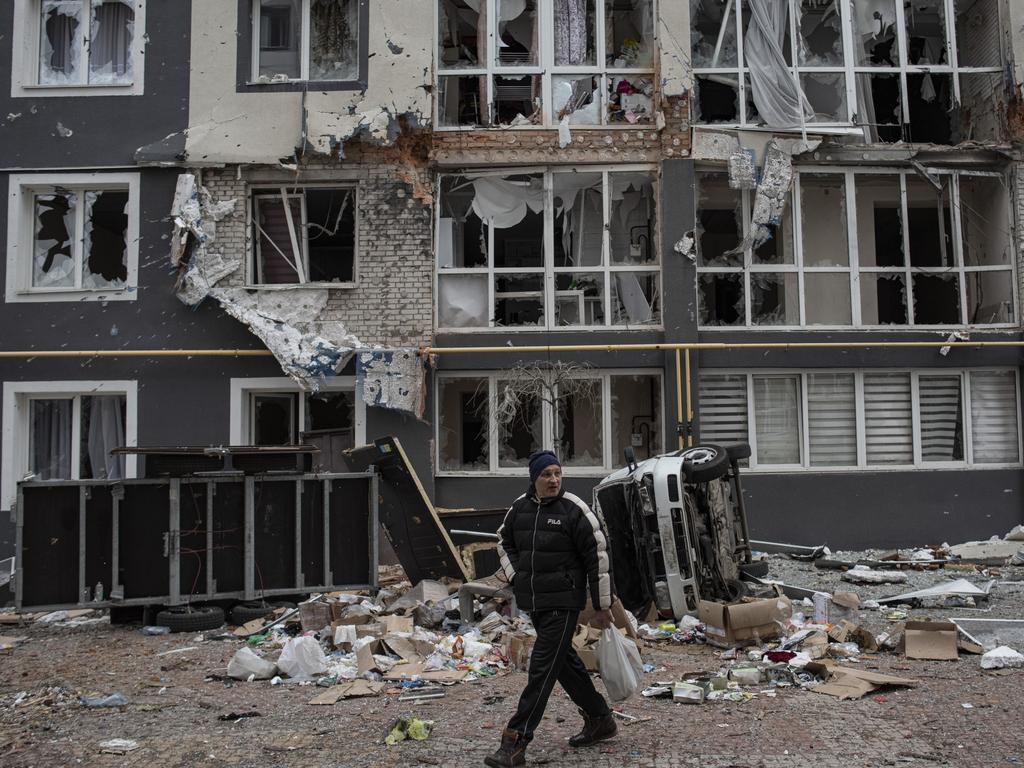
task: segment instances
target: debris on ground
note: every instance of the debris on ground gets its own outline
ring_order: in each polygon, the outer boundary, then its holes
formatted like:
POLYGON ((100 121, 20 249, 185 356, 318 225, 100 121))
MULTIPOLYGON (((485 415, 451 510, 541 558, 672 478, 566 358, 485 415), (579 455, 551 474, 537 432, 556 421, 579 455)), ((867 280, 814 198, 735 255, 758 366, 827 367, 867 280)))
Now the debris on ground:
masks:
POLYGON ((135 741, 127 739, 116 738, 100 742, 98 746, 100 747, 100 752, 103 753, 118 755, 124 755, 139 748, 139 744, 135 741))
POLYGON ((1024 667, 1024 656, 1015 650, 1005 646, 1000 646, 986 653, 982 656, 980 664, 983 669, 992 669, 1017 668, 1024 667))
POLYGON ((403 717, 397 719, 392 725, 384 740, 385 745, 392 746, 408 739, 420 741, 426 740, 430 735, 433 725, 433 721, 427 721, 414 717, 403 717))

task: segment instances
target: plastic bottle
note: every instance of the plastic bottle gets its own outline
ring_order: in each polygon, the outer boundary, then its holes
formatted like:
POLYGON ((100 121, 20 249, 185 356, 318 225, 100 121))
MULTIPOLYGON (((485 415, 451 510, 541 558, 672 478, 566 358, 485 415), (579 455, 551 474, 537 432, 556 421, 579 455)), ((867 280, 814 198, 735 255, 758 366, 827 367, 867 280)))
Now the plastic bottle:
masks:
POLYGON ((102 602, 104 599, 104 586, 102 581, 98 581, 95 587, 94 594, 94 602, 102 602))

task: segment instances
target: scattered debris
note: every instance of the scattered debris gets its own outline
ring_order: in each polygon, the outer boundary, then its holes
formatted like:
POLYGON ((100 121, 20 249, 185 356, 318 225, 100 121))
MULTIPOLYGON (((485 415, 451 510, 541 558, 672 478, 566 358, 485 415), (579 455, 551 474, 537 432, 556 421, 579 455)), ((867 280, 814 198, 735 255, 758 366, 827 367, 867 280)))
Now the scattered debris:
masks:
POLYGON ((127 739, 116 738, 108 740, 99 743, 100 752, 109 754, 124 755, 139 748, 139 744, 136 741, 127 739))
POLYGON ((978 598, 988 598, 995 581, 991 580, 981 587, 972 584, 965 579, 956 579, 927 588, 897 595, 892 597, 879 599, 879 604, 894 603, 905 603, 926 598, 944 598, 952 596, 966 596, 978 598))
POLYGON ((84 696, 80 697, 80 702, 82 706, 89 708, 102 708, 126 706, 129 700, 121 693, 115 693, 105 696, 96 696, 92 697, 84 696))
POLYGON ((433 726, 433 721, 425 721, 415 717, 400 717, 393 723, 384 739, 385 745, 392 746, 407 739, 411 739, 420 741, 425 740, 429 737, 433 726))
POLYGON ((905 583, 908 579, 907 575, 899 571, 882 571, 872 570, 869 566, 857 565, 849 570, 844 572, 841 578, 845 581, 856 583, 869 584, 901 583, 905 583))
POLYGON ((1024 667, 1024 656, 1015 650, 1005 646, 1000 646, 987 652, 982 656, 980 664, 983 669, 992 669, 1017 668, 1024 667))

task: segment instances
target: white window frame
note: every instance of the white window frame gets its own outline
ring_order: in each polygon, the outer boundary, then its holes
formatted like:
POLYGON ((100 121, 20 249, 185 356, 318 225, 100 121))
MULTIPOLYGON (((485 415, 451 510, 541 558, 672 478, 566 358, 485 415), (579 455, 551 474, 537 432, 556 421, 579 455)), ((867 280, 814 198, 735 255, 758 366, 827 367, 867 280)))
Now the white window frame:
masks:
POLYGON ((748 441, 751 448, 749 471, 761 473, 781 473, 804 472, 826 473, 860 471, 954 470, 976 470, 1018 468, 1024 466, 1024 444, 1022 440, 1021 384, 1019 369, 1004 367, 968 367, 964 368, 891 368, 847 369, 842 368, 745 370, 739 369, 704 369, 701 374, 712 376, 733 376, 746 378, 748 441), (816 374, 838 374, 853 375, 855 392, 857 464, 845 466, 811 465, 809 445, 807 377, 816 374), (866 458, 864 376, 874 374, 901 374, 910 376, 912 409, 913 462, 904 464, 868 464, 866 458), (971 411, 971 373, 1014 373, 1016 392, 1018 462, 975 463, 973 455, 973 426, 971 411), (800 402, 799 438, 802 458, 800 464, 773 465, 758 463, 753 377, 758 376, 772 376, 777 375, 799 376, 800 402), (920 380, 922 376, 938 376, 959 377, 961 386, 964 452, 963 461, 923 461, 922 456, 920 394, 920 380))
MULTIPOLYGON (((441 397, 434 397, 434 458, 437 477, 523 476, 527 467, 502 467, 498 466, 499 430, 493 421, 497 399, 497 382, 508 379, 508 372, 499 370, 473 370, 469 371, 437 371, 435 377, 435 392, 440 392, 441 383, 446 379, 486 379, 488 390, 488 454, 489 468, 485 470, 442 470, 441 443, 441 397)), ((611 379, 615 377, 654 376, 657 380, 661 413, 654 415, 658 425, 665 425, 665 379, 663 370, 656 368, 638 368, 634 369, 590 369, 582 372, 576 377, 601 380, 602 446, 602 466, 563 466, 563 475, 571 477, 602 477, 622 466, 623 458, 613 454, 611 391, 611 379)), ((555 408, 551 403, 541 402, 542 447, 555 445, 555 408)), ((667 439, 662 426, 659 445, 652 447, 652 455, 658 455, 665 452, 667 439)))
MULTIPOLYGON (((620 166, 584 166, 511 168, 487 173, 443 174, 438 177, 436 200, 441 200, 443 179, 456 175, 475 179, 484 176, 505 177, 513 175, 544 175, 544 206, 543 265, 536 267, 494 267, 494 229, 487 226, 488 248, 488 264, 484 267, 441 267, 438 260, 439 252, 434 253, 434 327, 443 332, 460 333, 525 333, 541 331, 617 330, 661 330, 664 323, 663 261, 658 232, 661 226, 660 179, 656 167, 645 165, 624 165, 620 166), (612 211, 611 178, 617 172, 648 172, 652 178, 652 192, 656 213, 654 232, 650 232, 650 246, 656 258, 649 264, 611 264, 611 236, 609 226, 604 226, 601 264, 592 266, 554 267, 554 223, 555 219, 553 181, 554 173, 600 173, 602 177, 602 190, 605 224, 610 221, 612 211), (504 326, 495 324, 495 279, 502 275, 536 275, 544 272, 544 326, 504 326), (472 327, 445 327, 440 325, 440 304, 439 281, 446 275, 486 275, 488 280, 488 325, 472 327), (605 323, 600 325, 557 325, 555 309, 556 295, 557 276, 570 273, 601 273, 604 279, 603 304, 605 323), (657 274, 657 292, 660 321, 643 324, 613 324, 611 276, 617 272, 644 274, 657 274)), ((435 232, 440 233, 442 205, 435 205, 435 232)), ((441 239, 439 234, 435 238, 435 246, 441 239)))
MULTIPOLYGON (((0 455, 2 462, 0 469, 0 508, 10 510, 17 501, 17 484, 29 471, 30 419, 29 403, 36 399, 76 398, 72 423, 73 435, 80 429, 79 406, 81 396, 106 395, 121 395, 126 398, 125 415, 125 447, 134 447, 138 445, 137 399, 138 387, 136 380, 71 381, 33 381, 3 382, 2 431, 0 435, 0 455)), ((78 479, 79 469, 79 441, 72 438, 72 478, 78 479)), ((129 454, 126 458, 126 478, 135 478, 137 471, 137 457, 129 454)))
MULTIPOLYGON (((248 85, 256 86, 279 83, 309 83, 313 84, 326 83, 351 82, 359 79, 361 66, 359 52, 360 43, 357 36, 356 47, 357 73, 355 77, 345 80, 309 80, 310 62, 312 52, 310 43, 311 25, 310 13, 312 0, 301 0, 300 15, 300 74, 299 78, 271 79, 260 76, 260 34, 261 0, 252 0, 252 52, 250 78, 248 85)), ((366 11, 361 6, 358 18, 366 11)), ((357 24, 357 35, 361 35, 362 31, 357 24)))
MULTIPOLYGON (((300 433, 305 430, 305 417, 304 398, 310 394, 300 388, 293 379, 282 377, 231 378, 230 383, 230 402, 229 429, 230 446, 251 445, 251 412, 252 394, 298 394, 298 429, 300 433)), ((356 445, 366 444, 366 407, 362 397, 357 393, 356 376, 337 376, 321 382, 320 392, 331 392, 346 391, 352 393, 354 402, 354 437, 356 445)))
MULTIPOLYGON (((907 75, 922 74, 951 75, 954 105, 961 104, 961 75, 982 74, 1000 74, 1003 67, 960 67, 958 59, 956 0, 943 0, 946 24, 947 64, 911 65, 907 58, 907 34, 903 3, 895 2, 897 41, 899 60, 897 67, 865 66, 856 64, 853 48, 855 35, 853 10, 858 0, 836 0, 840 13, 841 32, 843 43, 843 65, 809 66, 799 64, 799 14, 789 13, 790 26, 792 73, 795 78, 815 74, 843 74, 845 82, 845 97, 848 121, 812 123, 815 132, 859 132, 863 127, 853 119, 858 116, 857 74, 894 74, 900 78, 900 102, 903 124, 910 124, 907 75)), ((737 66, 717 67, 695 66, 693 70, 694 87, 699 89, 698 78, 708 76, 731 76, 738 80, 738 123, 703 123, 694 118, 693 125, 708 125, 717 128, 734 128, 772 130, 761 123, 749 122, 747 118, 747 80, 750 73, 743 56, 744 40, 738 31, 742 29, 742 0, 735 0, 732 5, 734 15, 733 30, 737 32, 737 66)), ((1006 62, 1005 52, 1000 50, 1000 61, 1006 62)), ((1000 29, 1004 28, 1005 21, 1000 17, 1000 29)), ((796 0, 789 0, 791 12, 796 0)), ((695 92, 693 99, 696 108, 698 98, 695 92)))
MULTIPOLYGON (((7 261, 5 298, 8 303, 92 301, 133 301, 137 299, 139 244, 139 173, 93 173, 49 174, 13 174, 9 177, 7 261), (34 195, 39 192, 52 192, 53 187, 61 187, 80 192, 115 189, 127 189, 128 193, 125 263, 127 268, 127 279, 122 289, 92 289, 32 286, 35 229, 34 195)), ((79 202, 73 241, 76 249, 76 282, 80 282, 83 261, 84 201, 79 202)))
POLYGON ((298 285, 330 289, 352 289, 358 286, 360 254, 360 226, 361 222, 359 185, 354 183, 320 183, 290 185, 249 183, 248 187, 247 228, 252 245, 252 257, 247 259, 246 274, 247 289, 272 290, 291 289, 298 285), (309 275, 308 222, 305 190, 315 188, 345 190, 352 192, 353 228, 353 255, 352 280, 341 282, 315 282, 307 281, 275 284, 259 282, 258 275, 261 252, 261 234, 256 227, 256 208, 260 199, 300 199, 302 221, 294 222, 296 241, 300 250, 304 274, 309 275), (276 189, 273 194, 264 192, 256 193, 255 189, 276 189))
MULTIPOLYGON (((11 79, 11 98, 31 98, 77 96, 135 96, 144 94, 146 34, 145 18, 147 2, 136 0, 133 34, 131 49, 133 78, 131 83, 92 85, 86 83, 67 85, 40 84, 38 75, 40 62, 41 20, 41 0, 14 0, 14 7, 11 79)), ((83 47, 84 66, 88 68, 88 58, 83 47)), ((91 9, 90 0, 82 0, 84 7, 91 9)), ((84 23, 78 33, 86 35, 84 23)))
MULTIPOLYGON (((744 321, 733 325, 698 325, 701 331, 725 331, 738 329, 768 331, 793 330, 835 330, 855 328, 892 331, 953 330, 960 328, 999 329, 1020 328, 1021 315, 1014 234, 1014 188, 1003 173, 936 169, 933 174, 949 180, 951 233, 954 261, 953 267, 923 267, 911 266, 909 233, 907 179, 920 179, 911 169, 869 167, 852 169, 840 166, 806 166, 796 168, 787 206, 790 210, 794 259, 792 264, 754 264, 752 249, 744 250, 742 266, 702 266, 698 259, 697 276, 716 274, 742 274, 745 303, 744 321), (860 261, 856 196, 856 178, 863 176, 898 177, 905 266, 861 266, 860 261), (839 176, 844 179, 847 244, 849 264, 845 266, 805 266, 801 185, 801 176, 839 176), (1010 258, 1006 265, 964 266, 964 230, 960 190, 961 178, 984 177, 1002 180, 1007 189, 1006 228, 1010 258), (783 273, 798 275, 799 323, 780 325, 753 324, 750 274, 783 273), (957 276, 960 318, 958 323, 940 325, 914 324, 913 274, 952 274, 957 276), (863 324, 861 316, 860 274, 902 274, 907 298, 907 324, 863 324), (1006 272, 1010 278, 1014 323, 968 324, 967 276, 983 272, 1006 272), (808 324, 806 320, 805 279, 808 274, 839 274, 850 276, 851 324, 808 324)), ((741 237, 749 230, 754 193, 741 193, 741 237)), ((697 173, 713 173, 721 169, 700 168, 697 173)), ((694 204, 700 206, 700 191, 698 186, 694 204)))
MULTIPOLYGON (((496 26, 498 0, 481 0, 486 6, 488 28, 486 66, 470 68, 445 68, 443 62, 437 61, 434 105, 435 131, 453 131, 507 129, 508 125, 495 124, 490 113, 494 100, 494 80, 496 76, 515 77, 537 75, 542 77, 541 99, 542 119, 539 124, 514 126, 518 130, 550 129, 559 126, 551 112, 552 100, 552 77, 574 75, 595 77, 598 81, 600 122, 592 125, 571 123, 571 129, 596 129, 655 130, 654 114, 643 122, 619 124, 608 121, 608 90, 614 77, 644 77, 650 80, 657 91, 658 86, 655 71, 657 65, 659 36, 657 28, 659 17, 658 0, 651 0, 655 29, 652 34, 652 66, 648 68, 617 68, 606 65, 605 0, 595 0, 595 65, 569 65, 555 66, 553 44, 554 35, 551 0, 537 0, 538 64, 525 66, 501 66, 495 60, 497 37, 496 26), (441 125, 440 87, 443 76, 464 77, 485 76, 487 83, 487 101, 481 108, 481 116, 486 124, 474 126, 441 125)), ((437 33, 440 23, 439 0, 431 0, 434 4, 434 57, 437 58, 437 33)))

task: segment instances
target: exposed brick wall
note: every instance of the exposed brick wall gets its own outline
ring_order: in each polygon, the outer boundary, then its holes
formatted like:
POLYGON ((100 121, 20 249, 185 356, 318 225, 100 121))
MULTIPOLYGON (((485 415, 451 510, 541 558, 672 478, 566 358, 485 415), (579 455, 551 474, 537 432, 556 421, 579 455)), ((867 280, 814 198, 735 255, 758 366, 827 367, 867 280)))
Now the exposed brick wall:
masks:
POLYGON ((527 130, 497 129, 435 132, 431 139, 430 160, 438 165, 447 166, 582 163, 653 163, 665 158, 685 156, 689 153, 690 143, 688 119, 689 115, 686 97, 668 99, 662 106, 666 126, 660 130, 653 124, 628 128, 571 128, 572 143, 563 149, 559 147, 557 130, 527 130))
MULTIPOLYGON (((407 164, 381 163, 379 154, 369 151, 349 153, 344 163, 320 157, 305 165, 303 169, 363 171, 358 186, 358 225, 357 284, 355 288, 330 289, 327 309, 315 320, 340 322, 363 343, 391 346, 417 346, 430 343, 432 336, 432 207, 414 195, 414 187, 405 180, 415 174, 420 189, 430 189, 430 172, 407 164)), ((245 270, 252 257, 252 237, 246 226, 246 211, 249 204, 247 181, 237 178, 236 168, 202 172, 202 183, 217 200, 237 199, 234 213, 217 223, 216 239, 212 249, 239 263, 239 268, 220 283, 229 286, 245 286, 245 270)))

